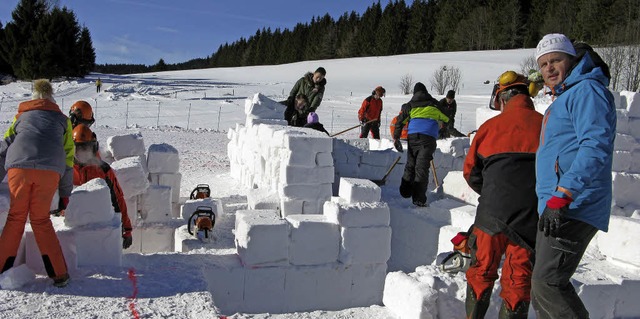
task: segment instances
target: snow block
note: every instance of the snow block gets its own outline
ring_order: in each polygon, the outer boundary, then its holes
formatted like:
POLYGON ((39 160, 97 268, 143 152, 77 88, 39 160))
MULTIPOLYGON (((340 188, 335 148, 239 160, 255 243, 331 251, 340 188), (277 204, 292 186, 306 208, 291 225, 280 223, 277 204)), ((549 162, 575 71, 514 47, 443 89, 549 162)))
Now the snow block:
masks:
POLYGON ((109 223, 114 218, 114 212, 111 200, 111 195, 110 190, 104 179, 97 178, 91 180, 84 184, 77 187, 72 191, 67 209, 65 211, 65 216, 64 221, 67 226, 74 227, 91 224, 109 223))
POLYGON ((141 225, 134 229, 133 233, 140 232, 141 238, 141 253, 173 252, 175 247, 174 241, 175 237, 174 233, 176 229, 184 223, 181 222, 169 222, 165 223, 154 223, 141 225))
POLYGON ((640 144, 636 138, 630 135, 626 134, 617 133, 616 136, 614 144, 614 150, 617 151, 635 151, 639 149, 640 149, 640 144))
POLYGON ((273 266, 288 265, 289 237, 289 230, 288 223, 274 214, 268 213, 257 213, 253 214, 245 214, 236 216, 235 242, 238 253, 245 266, 273 266))
POLYGON ((109 152, 113 155, 114 159, 119 160, 129 157, 144 155, 145 153, 145 147, 143 138, 141 133, 137 132, 137 133, 113 136, 108 137, 107 141, 107 145, 109 152))
POLYGON ((463 171, 449 171, 444 178, 442 184, 443 192, 448 195, 452 196, 472 205, 477 206, 478 202, 479 195, 472 189, 468 185, 463 175, 463 171))
MULTIPOLYGON (((52 224, 56 232, 57 237, 61 247, 69 273, 72 274, 77 271, 77 264, 76 241, 72 229, 64 224, 64 217, 51 217, 52 224)), ((26 265, 36 274, 45 275, 47 274, 45 269, 40 251, 36 242, 34 234, 30 224, 28 222, 25 226, 24 238, 23 236, 25 253, 24 257, 26 265)))
POLYGON ((329 221, 337 224, 343 227, 364 227, 385 226, 389 226, 390 222, 390 210, 387 204, 382 202, 365 202, 351 203, 353 204, 328 201, 324 203, 323 209, 323 213, 329 221))
POLYGON ((180 160, 178 150, 174 147, 165 143, 160 144, 153 144, 148 148, 147 163, 148 169, 150 173, 179 173, 180 160))
POLYGON ((626 91, 622 91, 621 90, 620 95, 622 99, 626 99, 626 109, 628 112, 629 117, 631 117, 640 118, 640 94, 635 92, 626 91))
POLYGON ((369 165, 374 166, 390 167, 397 158, 400 157, 399 153, 391 150, 385 150, 381 151, 364 151, 362 157, 362 158, 360 163, 369 165))
POLYGON ((334 166, 334 164, 333 157, 330 152, 322 152, 316 154, 315 162, 316 166, 321 167, 325 167, 334 166))
POLYGON ((347 265, 358 264, 386 263, 391 255, 391 227, 350 227, 348 228, 341 228, 341 235, 342 239, 340 249, 339 261, 347 265))
POLYGON ((144 220, 148 222, 165 222, 171 220, 172 216, 171 195, 172 190, 169 186, 151 185, 141 197, 141 205, 142 203, 141 215, 144 220))
POLYGON ((370 140, 366 138, 346 139, 337 138, 333 138, 333 148, 335 152, 342 152, 352 150, 366 151, 370 150, 370 140))
POLYGON ((142 231, 141 227, 143 222, 141 219, 134 219, 130 214, 132 225, 134 229, 132 232, 132 237, 133 241, 131 246, 127 249, 123 249, 123 254, 136 253, 142 253, 142 231))
POLYGON ((245 124, 247 127, 254 126, 262 124, 269 125, 288 125, 287 121, 283 119, 259 119, 247 117, 245 121, 245 124))
POLYGON ((613 172, 613 205, 621 207, 624 207, 628 205, 640 206, 640 199, 638 196, 638 189, 640 189, 640 174, 633 174, 613 172))
POLYGON ((386 262, 382 263, 359 265, 352 265, 353 270, 352 289, 351 293, 352 299, 351 307, 367 307, 373 305, 381 305, 382 303, 383 295, 387 266, 386 262))
POLYGON ((340 235, 339 228, 336 224, 329 222, 325 216, 321 215, 290 215, 285 218, 289 224, 290 228, 289 260, 292 265, 310 265, 332 263, 337 261, 339 251, 340 235))
POLYGON ((340 181, 339 192, 339 196, 344 199, 349 203, 364 202, 376 202, 380 201, 381 195, 381 189, 376 184, 369 180, 350 178, 341 178, 340 181))
MULTIPOLYGON (((631 135, 631 130, 629 121, 628 112, 626 109, 616 109, 616 132, 618 133, 631 135)), ((633 136, 637 138, 639 137, 633 136)))
POLYGON ((149 182, 141 161, 140 157, 129 157, 114 162, 111 166, 117 177, 125 198, 130 198, 137 195, 143 194, 149 186, 149 182))
POLYGON ((77 264, 79 267, 86 266, 122 266, 122 236, 121 215, 116 213, 109 226, 88 225, 74 228, 73 233, 75 240, 77 259, 77 264))
POLYGON ((223 214, 223 206, 221 200, 217 199, 209 198, 203 198, 205 199, 186 200, 184 204, 180 207, 180 215, 184 221, 188 221, 192 214, 197 210, 199 206, 203 206, 211 208, 216 216, 217 218, 223 214))
POLYGON ((308 266, 297 266, 287 267, 286 271, 285 288, 286 312, 314 311, 315 310, 338 310, 351 307, 351 294, 353 271, 349 268, 339 263, 332 263, 332 264, 308 266))
POLYGON ((640 139, 640 117, 629 117, 629 134, 637 139, 640 139))
POLYGON ((247 118, 258 119, 283 119, 286 106, 275 101, 265 96, 260 93, 256 93, 251 99, 245 99, 245 113, 247 116, 247 118))
POLYGON ((285 274, 287 268, 281 267, 264 267, 262 268, 245 268, 244 291, 244 300, 241 309, 242 312, 249 313, 263 313, 267 312, 274 313, 284 313, 286 303, 285 294, 285 274))
POLYGON ((308 185, 281 185, 278 189, 278 195, 281 197, 286 197, 305 200, 313 200, 317 201, 322 200, 322 201, 329 200, 332 195, 332 183, 322 183, 324 184, 308 185))
POLYGON ((280 166, 280 183, 287 185, 315 185, 319 184, 332 183, 334 179, 334 170, 333 166, 329 167, 318 167, 312 168, 293 166, 280 166))
POLYGON ((290 132, 284 135, 283 144, 285 148, 295 152, 301 152, 307 154, 313 154, 323 152, 332 152, 333 144, 332 139, 325 134, 321 132, 313 130, 305 131, 303 135, 299 132, 290 132))
POLYGON ((0 288, 6 290, 13 290, 18 289, 27 284, 35 281, 35 274, 27 265, 23 264, 12 267, 0 275, 0 288))
POLYGON ((308 200, 303 201, 303 207, 302 214, 322 214, 322 208, 325 201, 325 200, 308 200))
POLYGON ((155 185, 166 186, 171 187, 171 194, 172 192, 171 201, 173 203, 178 203, 180 199, 180 187, 182 175, 179 173, 149 173, 150 184, 155 185))
POLYGON ((427 319, 438 318, 437 307, 435 307, 436 301, 438 294, 434 287, 434 282, 422 282, 415 278, 402 272, 392 272, 386 275, 384 287, 383 303, 396 317, 404 319, 427 319))
POLYGON ((453 138, 441 139, 437 140, 437 148, 441 150, 445 154, 449 154, 455 158, 460 157, 466 157, 466 149, 470 148, 470 139, 467 137, 459 137, 457 138, 453 138))
POLYGON ((382 180, 384 176, 388 170, 390 166, 375 166, 361 163, 358 167, 358 173, 357 178, 369 180, 382 180))
POLYGON ((312 154, 302 152, 295 150, 295 151, 283 149, 280 154, 281 158, 281 166, 294 166, 312 168, 316 167, 316 154, 323 154, 321 153, 310 153, 312 154))
POLYGON ((222 313, 231 315, 239 311, 242 308, 245 283, 245 268, 242 267, 239 257, 234 253, 229 255, 213 255, 211 256, 214 261, 214 265, 204 267, 202 271, 207 284, 208 290, 211 294, 215 305, 219 308, 222 313))
POLYGON ((248 209, 277 209, 280 204, 280 199, 277 193, 270 191, 262 189, 251 189, 247 195, 248 209))
POLYGON ((131 221, 132 221, 138 218, 139 216, 138 204, 138 200, 139 196, 133 196, 135 197, 125 198, 125 202, 127 207, 127 212, 131 221))
POLYGON ((637 244, 640 239, 640 220, 619 216, 611 216, 609 223, 609 232, 599 232, 597 238, 597 242, 601 253, 609 259, 640 267, 640 250, 637 249, 637 244))
POLYGON ((304 200, 300 199, 295 199, 284 197, 282 197, 280 201, 280 213, 282 217, 285 217, 291 215, 299 214, 303 214, 304 200))

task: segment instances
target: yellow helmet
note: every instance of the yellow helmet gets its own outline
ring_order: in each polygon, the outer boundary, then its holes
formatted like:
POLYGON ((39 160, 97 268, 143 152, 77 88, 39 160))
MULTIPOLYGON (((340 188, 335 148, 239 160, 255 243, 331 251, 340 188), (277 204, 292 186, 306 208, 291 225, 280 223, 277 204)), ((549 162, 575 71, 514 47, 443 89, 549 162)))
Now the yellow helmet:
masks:
POLYGON ((509 89, 517 87, 521 87, 529 92, 529 81, 525 76, 514 71, 507 71, 500 75, 493 89, 491 100, 489 107, 494 110, 500 110, 499 100, 497 97, 503 92, 509 89))

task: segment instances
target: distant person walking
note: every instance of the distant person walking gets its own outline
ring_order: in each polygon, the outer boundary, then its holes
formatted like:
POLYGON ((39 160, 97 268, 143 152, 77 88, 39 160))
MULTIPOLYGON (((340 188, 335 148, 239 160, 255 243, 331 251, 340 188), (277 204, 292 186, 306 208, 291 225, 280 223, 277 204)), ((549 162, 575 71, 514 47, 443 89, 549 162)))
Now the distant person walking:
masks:
POLYGON ((401 107, 401 112, 397 120, 393 138, 396 149, 402 152, 402 146, 399 140, 404 126, 408 121, 408 149, 407 160, 399 191, 402 197, 407 198, 411 197, 414 205, 421 207, 427 206, 427 198, 426 194, 429 181, 429 168, 435 151, 439 128, 439 121, 449 122, 449 120, 437 107, 438 102, 428 92, 424 84, 419 82, 414 85, 413 95, 410 101, 401 107))
POLYGON ((607 88, 609 83, 608 68, 595 53, 587 51, 579 53, 567 37, 561 34, 547 34, 539 42, 536 49, 536 59, 545 83, 550 88, 555 99, 545 112, 536 163, 536 188, 540 218, 535 247, 535 263, 532 276, 532 304, 538 318, 589 318, 589 314, 570 280, 577 268, 588 245, 598 230, 607 231, 611 212, 612 192, 612 167, 614 143, 616 135, 616 111, 612 94, 607 88))
POLYGON ((100 78, 98 78, 95 84, 96 84, 96 87, 97 93, 100 93, 101 91, 102 82, 100 78))
POLYGON ((49 210, 52 200, 61 178, 73 166, 74 150, 71 123, 54 101, 52 85, 46 80, 35 80, 32 100, 19 104, 16 116, 0 142, 0 157, 5 158, 10 194, 10 205, 8 217, 0 238, 0 273, 13 267, 24 231, 26 221, 29 219, 48 276, 54 280, 54 286, 62 287, 68 284, 69 278, 67 267, 58 238, 50 220, 49 210))
POLYGON ((455 122, 455 118, 457 110, 457 103, 455 99, 455 91, 450 89, 447 93, 445 98, 441 99, 438 103, 438 109, 443 113, 449 118, 449 122, 440 129, 439 134, 440 139, 451 137, 464 137, 465 135, 459 132, 454 126, 455 122))
POLYGON ((309 104, 309 112, 315 112, 321 103, 324 95, 326 83, 326 70, 322 67, 318 67, 314 73, 308 72, 301 78, 297 81, 291 90, 287 101, 291 101, 301 94, 307 97, 309 104))
POLYGON ((358 112, 358 119, 362 125, 360 138, 366 138, 371 130, 374 139, 380 139, 380 126, 381 124, 380 119, 383 106, 382 97, 385 95, 386 91, 382 86, 379 86, 374 89, 369 97, 365 98, 358 112))

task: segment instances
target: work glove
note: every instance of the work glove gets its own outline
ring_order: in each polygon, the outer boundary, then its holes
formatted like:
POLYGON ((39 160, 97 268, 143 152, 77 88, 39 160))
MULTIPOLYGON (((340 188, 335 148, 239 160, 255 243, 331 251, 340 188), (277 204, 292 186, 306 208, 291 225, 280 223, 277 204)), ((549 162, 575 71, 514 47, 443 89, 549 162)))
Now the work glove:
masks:
POLYGON ((571 198, 563 198, 552 196, 547 202, 546 206, 539 220, 538 227, 539 231, 543 231, 546 238, 550 235, 553 237, 557 237, 559 228, 565 219, 564 215, 565 215, 572 200, 571 198))
POLYGON ((124 231, 122 236, 123 240, 123 244, 122 245, 123 249, 125 249, 129 248, 132 244, 133 241, 131 232, 129 229, 128 231, 124 231))
POLYGON ((58 216, 64 216, 65 211, 67 206, 68 206, 69 201, 69 197, 60 197, 59 202, 58 208, 51 211, 50 212, 51 215, 58 216))
POLYGON ((400 140, 396 139, 395 139, 393 144, 395 149, 399 152, 402 153, 403 153, 403 148, 401 143, 400 140))

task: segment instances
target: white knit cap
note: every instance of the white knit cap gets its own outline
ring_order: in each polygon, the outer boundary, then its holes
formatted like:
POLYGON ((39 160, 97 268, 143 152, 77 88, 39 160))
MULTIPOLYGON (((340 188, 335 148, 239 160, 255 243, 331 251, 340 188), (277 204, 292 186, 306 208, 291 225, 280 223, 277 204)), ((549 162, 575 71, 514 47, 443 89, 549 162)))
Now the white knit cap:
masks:
POLYGON ((536 48, 536 54, 535 56, 537 61, 542 55, 553 52, 560 52, 568 54, 572 56, 576 56, 575 50, 569 39, 563 34, 554 33, 545 35, 539 42, 536 48))

